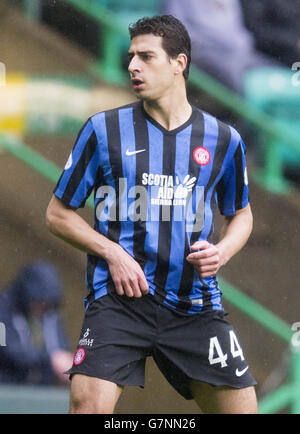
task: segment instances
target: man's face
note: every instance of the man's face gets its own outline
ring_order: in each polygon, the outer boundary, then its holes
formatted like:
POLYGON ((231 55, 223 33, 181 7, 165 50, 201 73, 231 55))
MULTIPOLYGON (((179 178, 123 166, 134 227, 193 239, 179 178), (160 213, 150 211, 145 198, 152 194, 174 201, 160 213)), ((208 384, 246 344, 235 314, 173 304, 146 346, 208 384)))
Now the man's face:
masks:
POLYGON ((132 39, 129 51, 129 65, 128 69, 131 77, 133 88, 138 98, 145 100, 156 100, 171 92, 175 82, 175 76, 177 63, 175 59, 170 59, 162 46, 162 37, 156 36, 152 34, 140 35, 132 39))

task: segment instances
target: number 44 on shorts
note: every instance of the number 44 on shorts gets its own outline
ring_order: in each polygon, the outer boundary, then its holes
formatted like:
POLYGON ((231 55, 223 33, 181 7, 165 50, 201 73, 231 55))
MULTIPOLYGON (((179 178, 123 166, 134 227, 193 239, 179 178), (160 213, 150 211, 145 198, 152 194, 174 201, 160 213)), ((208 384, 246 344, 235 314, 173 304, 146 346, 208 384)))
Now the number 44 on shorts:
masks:
MULTIPOLYGON (((226 360, 227 362, 228 356, 225 352, 225 355, 222 350, 217 336, 210 338, 209 354, 208 358, 211 365, 220 363, 222 369, 227 366, 226 360)), ((243 362, 244 356, 242 350, 240 346, 237 338, 233 330, 229 331, 230 343, 230 350, 233 358, 240 357, 243 362)))

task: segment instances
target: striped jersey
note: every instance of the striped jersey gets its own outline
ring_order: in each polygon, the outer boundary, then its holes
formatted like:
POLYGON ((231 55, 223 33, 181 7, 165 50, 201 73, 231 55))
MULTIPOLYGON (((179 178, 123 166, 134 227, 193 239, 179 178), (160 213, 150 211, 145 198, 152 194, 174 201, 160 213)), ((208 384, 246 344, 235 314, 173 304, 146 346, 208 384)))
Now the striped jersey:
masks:
MULTIPOLYGON (((94 229, 119 245, 139 263, 149 284, 149 292, 160 302, 169 307, 188 314, 212 310, 222 310, 221 293, 216 276, 201 279, 193 265, 187 262, 186 258, 191 251, 190 246, 199 240, 213 241, 214 217, 217 206, 222 215, 229 216, 248 205, 248 186, 244 144, 238 132, 232 127, 221 122, 211 115, 192 106, 192 114, 188 121, 174 130, 168 131, 145 112, 143 103, 139 101, 129 105, 96 114, 89 118, 81 130, 61 176, 54 190, 54 194, 67 205, 76 208, 83 207, 92 190, 94 198, 94 229)), ((95 300, 115 290, 107 263, 100 257, 88 254, 85 280, 88 292, 85 302, 86 308, 95 300)))

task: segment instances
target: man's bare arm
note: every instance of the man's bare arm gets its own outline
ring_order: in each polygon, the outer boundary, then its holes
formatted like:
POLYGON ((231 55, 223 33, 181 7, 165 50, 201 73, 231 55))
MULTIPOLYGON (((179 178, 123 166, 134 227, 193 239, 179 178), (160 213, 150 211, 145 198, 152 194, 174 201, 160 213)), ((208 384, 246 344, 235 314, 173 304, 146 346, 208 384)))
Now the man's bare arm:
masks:
POLYGON ((115 284, 117 293, 121 295, 125 294, 130 297, 139 297, 148 292, 148 284, 144 274, 140 266, 121 246, 107 238, 93 229, 88 223, 71 208, 69 208, 61 201, 57 197, 53 195, 47 209, 46 216, 46 224, 48 228, 53 234, 77 248, 89 254, 93 254, 105 260, 108 264, 112 278, 115 284))
POLYGON ((234 216, 225 217, 225 222, 221 231, 220 241, 214 246, 206 241, 198 241, 191 247, 192 253, 187 256, 187 261, 193 264, 196 268, 201 278, 208 277, 216 274, 220 268, 224 265, 237 253, 242 249, 248 240, 253 228, 253 218, 250 206, 250 205, 240 210, 238 210, 234 216))
POLYGON ((222 228, 220 236, 220 240, 216 245, 219 249, 222 262, 221 266, 226 264, 230 259, 244 247, 248 240, 251 234, 253 227, 253 217, 250 205, 240 210, 238 210, 234 216, 226 217, 225 222, 222 228))

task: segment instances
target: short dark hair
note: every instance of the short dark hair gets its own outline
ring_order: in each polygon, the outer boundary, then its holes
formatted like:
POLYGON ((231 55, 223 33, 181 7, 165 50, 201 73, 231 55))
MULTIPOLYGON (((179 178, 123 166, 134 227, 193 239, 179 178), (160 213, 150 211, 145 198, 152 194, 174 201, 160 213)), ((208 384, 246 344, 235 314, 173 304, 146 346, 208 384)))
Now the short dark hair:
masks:
POLYGON ((135 37, 140 35, 151 34, 162 37, 163 39, 162 45, 167 54, 171 58, 175 58, 182 53, 186 55, 188 60, 186 68, 183 74, 186 81, 188 79, 191 60, 191 40, 187 30, 180 20, 171 15, 159 15, 161 16, 147 17, 142 18, 135 23, 129 25, 129 31, 131 40, 135 37))

